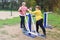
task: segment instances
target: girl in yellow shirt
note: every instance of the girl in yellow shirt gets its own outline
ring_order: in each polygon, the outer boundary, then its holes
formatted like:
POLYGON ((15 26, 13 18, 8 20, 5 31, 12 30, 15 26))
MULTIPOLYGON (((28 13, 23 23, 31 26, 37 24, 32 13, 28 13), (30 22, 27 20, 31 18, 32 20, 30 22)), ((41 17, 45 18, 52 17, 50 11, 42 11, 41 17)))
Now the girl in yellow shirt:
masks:
POLYGON ((28 9, 29 12, 35 15, 36 21, 36 29, 37 33, 39 33, 38 29, 39 31, 39 26, 40 26, 44 34, 44 35, 41 36, 46 37, 46 31, 44 27, 43 26, 43 20, 42 13, 39 6, 36 6, 35 9, 36 10, 32 12, 32 11, 28 9))

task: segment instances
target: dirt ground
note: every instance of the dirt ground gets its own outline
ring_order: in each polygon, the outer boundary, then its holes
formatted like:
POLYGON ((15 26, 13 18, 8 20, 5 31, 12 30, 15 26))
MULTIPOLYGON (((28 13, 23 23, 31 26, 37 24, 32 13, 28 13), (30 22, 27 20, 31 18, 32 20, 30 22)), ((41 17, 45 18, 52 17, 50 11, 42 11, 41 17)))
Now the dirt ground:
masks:
POLYGON ((0 40, 60 40, 60 31, 54 28, 52 29, 46 29, 47 31, 47 37, 48 38, 44 39, 40 37, 32 38, 27 36, 23 34, 21 28, 20 29, 19 24, 15 24, 17 25, 10 26, 6 25, 2 28, 0 28, 0 40))
MULTIPOLYGON (((2 28, 0 28, 0 40, 60 40, 60 31, 59 30, 55 28, 51 29, 45 29, 47 30, 46 34, 47 32, 47 37, 48 38, 44 39, 40 37, 32 38, 27 36, 23 34, 19 24, 15 24, 17 25, 8 26, 10 25, 4 25, 4 27, 2 28)), ((11 12, 9 10, 8 12, 0 11, 0 19, 4 19, 11 18, 19 16, 18 13, 19 12, 13 12, 13 16, 11 16, 11 12)))

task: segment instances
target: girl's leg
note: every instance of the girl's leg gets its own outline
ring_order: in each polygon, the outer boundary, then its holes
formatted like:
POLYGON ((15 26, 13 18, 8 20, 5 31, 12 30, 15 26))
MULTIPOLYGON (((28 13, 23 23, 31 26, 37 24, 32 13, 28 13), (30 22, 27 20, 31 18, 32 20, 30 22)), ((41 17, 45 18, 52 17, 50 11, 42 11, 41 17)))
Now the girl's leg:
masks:
POLYGON ((24 34, 26 31, 27 31, 25 25, 25 17, 24 16, 20 16, 21 20, 21 24, 20 24, 23 31, 24 34))
POLYGON ((23 15, 23 21, 22 19, 23 27, 24 29, 25 25, 25 17, 23 15))
POLYGON ((24 30, 26 30, 27 32, 25 25, 25 17, 23 15, 23 23, 22 21, 24 30))
POLYGON ((42 18, 39 22, 40 26, 41 27, 44 34, 45 35, 46 35, 46 31, 44 27, 43 26, 43 20, 42 18))
POLYGON ((36 30, 38 34, 39 32, 38 31, 39 29, 38 20, 36 23, 36 30))
POLYGON ((22 23, 23 25, 22 20, 22 16, 20 16, 21 19, 20 26, 22 29, 22 23))

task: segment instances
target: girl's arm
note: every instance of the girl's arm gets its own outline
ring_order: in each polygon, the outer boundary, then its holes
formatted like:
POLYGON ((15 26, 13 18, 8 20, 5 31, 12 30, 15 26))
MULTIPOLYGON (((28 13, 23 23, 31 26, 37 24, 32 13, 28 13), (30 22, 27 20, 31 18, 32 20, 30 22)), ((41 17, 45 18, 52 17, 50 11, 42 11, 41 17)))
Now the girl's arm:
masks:
POLYGON ((21 7, 19 7, 18 11, 20 12, 21 11, 21 7))
POLYGON ((33 11, 32 13, 32 11, 28 9, 29 13, 34 14, 36 14, 37 11, 33 11))

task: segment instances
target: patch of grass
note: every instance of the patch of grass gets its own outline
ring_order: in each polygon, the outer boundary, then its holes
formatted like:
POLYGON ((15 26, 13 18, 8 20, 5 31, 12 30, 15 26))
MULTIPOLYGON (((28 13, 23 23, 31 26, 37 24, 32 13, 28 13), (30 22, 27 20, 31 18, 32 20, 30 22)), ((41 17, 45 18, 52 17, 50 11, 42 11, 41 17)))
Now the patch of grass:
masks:
POLYGON ((0 20, 0 28, 3 28, 4 21, 2 20, 0 20))
POLYGON ((18 17, 17 17, 10 19, 6 19, 5 22, 6 25, 13 25, 20 22, 20 18, 18 17))
MULTIPOLYGON (((48 23, 53 26, 57 28, 60 28, 60 15, 52 13, 48 14, 48 23)), ((4 25, 13 25, 19 23, 20 23, 20 18, 19 17, 15 17, 15 18, 3 20, 0 20, 0 27, 4 25)), ((34 21, 35 21, 35 20, 34 19, 34 21)))
POLYGON ((52 13, 53 14, 49 14, 48 17, 48 23, 52 25, 57 28, 60 28, 60 15, 52 13))
POLYGON ((11 19, 1 20, 0 21, 0 27, 2 27, 4 25, 13 25, 19 23, 20 23, 20 18, 19 17, 15 17, 11 19))

